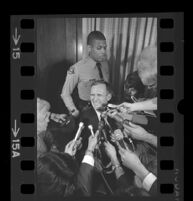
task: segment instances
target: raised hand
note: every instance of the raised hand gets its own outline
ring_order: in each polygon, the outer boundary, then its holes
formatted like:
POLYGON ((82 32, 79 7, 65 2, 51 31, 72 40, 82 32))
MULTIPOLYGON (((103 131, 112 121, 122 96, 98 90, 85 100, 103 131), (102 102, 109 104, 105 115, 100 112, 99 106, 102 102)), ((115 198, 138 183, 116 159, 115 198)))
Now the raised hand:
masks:
POLYGON ((127 149, 122 148, 118 143, 118 145, 119 153, 121 157, 122 162, 124 166, 134 171, 136 169, 136 165, 137 167, 141 162, 138 156, 133 152, 127 148, 127 149))
POLYGON ((130 103, 124 102, 118 105, 110 104, 107 105, 110 107, 110 108, 119 110, 121 113, 129 113, 135 111, 135 107, 134 109, 135 104, 134 103, 130 103))
POLYGON ((138 125, 134 124, 130 122, 128 123, 130 124, 123 124, 124 130, 123 132, 128 136, 132 137, 134 139, 139 140, 146 141, 146 137, 147 138, 149 133, 142 127, 138 125))
POLYGON ((95 135, 93 137, 91 134, 88 140, 88 146, 87 150, 94 151, 94 149, 95 149, 98 142, 98 139, 99 131, 96 131, 95 135))
POLYGON ((79 139, 75 141, 73 140, 70 141, 65 147, 65 151, 64 152, 72 156, 74 156, 75 155, 77 150, 81 144, 81 142, 82 138, 79 138, 79 139))
POLYGON ((66 121, 66 119, 67 115, 65 114, 59 114, 58 116, 59 120, 66 121))
POLYGON ((104 142, 105 148, 105 150, 107 154, 111 160, 112 164, 114 165, 119 164, 119 162, 117 156, 116 150, 114 146, 110 143, 108 142, 104 142))
POLYGON ((120 111, 124 113, 131 112, 135 111, 133 105, 134 107, 134 103, 129 103, 125 102, 121 104, 118 106, 118 107, 120 111))
POLYGON ((149 172, 141 162, 138 156, 133 152, 127 148, 127 149, 122 148, 120 145, 118 145, 119 149, 119 153, 121 157, 122 162, 124 166, 130 169, 143 181, 146 176, 147 176, 149 172))
POLYGON ((67 115, 65 114, 59 114, 51 113, 51 114, 50 118, 54 121, 56 122, 60 122, 65 121, 65 119, 67 115))

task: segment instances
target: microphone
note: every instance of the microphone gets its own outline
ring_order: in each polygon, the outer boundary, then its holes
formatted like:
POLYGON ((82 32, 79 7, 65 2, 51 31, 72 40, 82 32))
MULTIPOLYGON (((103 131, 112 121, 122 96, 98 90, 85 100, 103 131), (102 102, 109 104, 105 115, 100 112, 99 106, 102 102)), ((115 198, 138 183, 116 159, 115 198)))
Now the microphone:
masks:
POLYGON ((101 119, 98 124, 98 126, 99 134, 101 132, 104 126, 104 122, 102 118, 101 119))
POLYGON ((98 125, 99 137, 98 135, 99 141, 105 139, 106 141, 106 134, 104 130, 105 123, 103 118, 100 119, 102 120, 100 120, 98 125))
POLYGON ((107 119, 107 113, 102 113, 101 116, 101 118, 103 118, 107 126, 109 127, 110 133, 113 133, 113 130, 110 124, 107 119))
POLYGON ((109 141, 107 139, 107 135, 105 129, 102 129, 103 137, 104 137, 104 141, 108 142, 106 141, 109 141))
MULTIPOLYGON (((121 140, 117 140, 116 143, 119 143, 120 146, 126 149, 126 145, 123 139, 119 139, 121 140)), ((122 133, 120 129, 116 129, 114 132, 114 134, 121 134, 122 136, 122 133)))
POLYGON ((88 127, 93 137, 94 137, 93 127, 94 126, 90 125, 88 127))
POLYGON ((84 123, 82 122, 79 123, 79 127, 77 131, 77 132, 73 141, 76 141, 80 135, 84 127, 84 123))

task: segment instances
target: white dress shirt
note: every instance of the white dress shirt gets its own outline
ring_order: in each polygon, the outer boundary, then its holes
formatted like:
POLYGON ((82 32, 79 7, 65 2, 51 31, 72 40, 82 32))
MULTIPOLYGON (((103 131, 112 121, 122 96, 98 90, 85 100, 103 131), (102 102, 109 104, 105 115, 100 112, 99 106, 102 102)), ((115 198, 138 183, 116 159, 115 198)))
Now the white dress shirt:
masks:
POLYGON ((156 176, 151 173, 149 173, 145 178, 143 181, 142 185, 145 190, 148 191, 152 188, 151 187, 157 178, 156 176))

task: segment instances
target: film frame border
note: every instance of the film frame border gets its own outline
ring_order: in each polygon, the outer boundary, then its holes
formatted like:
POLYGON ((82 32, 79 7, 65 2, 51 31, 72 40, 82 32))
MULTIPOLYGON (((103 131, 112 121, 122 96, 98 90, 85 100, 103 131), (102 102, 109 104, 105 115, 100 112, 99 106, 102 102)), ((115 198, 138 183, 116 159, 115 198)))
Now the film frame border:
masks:
MULTIPOLYGON (((144 16, 156 16, 158 21, 157 28, 158 35, 157 39, 158 55, 158 116, 161 121, 158 126, 159 130, 157 134, 159 135, 158 156, 158 192, 156 200, 162 200, 166 198, 169 200, 178 200, 183 199, 183 188, 182 184, 183 180, 183 122, 184 116, 178 112, 178 105, 183 99, 183 53, 183 13, 166 13, 148 14, 144 16)), ((25 16, 11 16, 11 41, 10 45, 11 53, 11 139, 11 177, 12 199, 16 200, 23 199, 32 200, 35 195, 35 189, 36 173, 35 169, 36 161, 36 138, 33 133, 36 133, 36 113, 34 115, 34 110, 36 111, 36 92, 37 88, 36 83, 37 70, 36 37, 36 27, 38 16, 29 15, 25 16)), ((132 17, 137 15, 132 14, 128 14, 127 17, 132 17)), ((148 199, 155 199, 155 197, 151 197, 148 199)), ((141 16, 139 13, 137 17, 141 16)))

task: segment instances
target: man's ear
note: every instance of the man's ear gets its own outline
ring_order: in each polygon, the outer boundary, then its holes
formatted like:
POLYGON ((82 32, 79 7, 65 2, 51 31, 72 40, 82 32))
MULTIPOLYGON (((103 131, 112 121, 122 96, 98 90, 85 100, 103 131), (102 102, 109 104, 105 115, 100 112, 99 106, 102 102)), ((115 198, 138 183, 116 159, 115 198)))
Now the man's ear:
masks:
POLYGON ((107 98, 108 101, 110 101, 112 97, 112 94, 110 93, 108 93, 107 98))
POLYGON ((87 45, 87 52, 90 53, 91 51, 91 45, 87 45))

